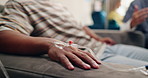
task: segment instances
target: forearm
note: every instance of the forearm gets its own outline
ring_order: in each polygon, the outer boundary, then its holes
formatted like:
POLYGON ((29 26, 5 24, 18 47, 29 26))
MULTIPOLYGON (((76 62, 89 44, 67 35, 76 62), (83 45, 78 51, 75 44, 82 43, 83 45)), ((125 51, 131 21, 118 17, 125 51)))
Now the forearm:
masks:
POLYGON ((95 59, 90 53, 79 50, 70 46, 66 47, 63 47, 63 49, 56 47, 52 46, 54 45, 53 42, 58 40, 50 39, 51 38, 35 37, 27 36, 20 33, 19 32, 11 31, 7 30, 9 31, 0 31, 0 52, 4 52, 6 53, 26 55, 38 55, 42 54, 47 53, 51 60, 57 61, 61 63, 67 68, 71 70, 75 69, 71 62, 71 60, 74 64, 79 66, 80 67, 85 69, 96 68, 96 69, 100 67, 99 66, 100 62, 95 59))
POLYGON ((0 52, 10 53, 12 54, 16 54, 31 55, 35 55, 47 53, 50 47, 49 41, 53 40, 51 38, 51 40, 46 38, 36 37, 27 36, 17 32, 13 31, 1 31, 0 34, 1 34, 0 37, 0 52))
POLYGON ((100 37, 93 32, 93 31, 86 27, 84 27, 85 32, 91 37, 100 42, 106 43, 110 45, 114 45, 116 42, 110 38, 107 37, 105 38, 100 37))
POLYGON ((86 34, 87 34, 91 37, 97 40, 98 41, 103 38, 101 38, 101 37, 95 34, 92 30, 87 27, 82 28, 85 30, 86 34))

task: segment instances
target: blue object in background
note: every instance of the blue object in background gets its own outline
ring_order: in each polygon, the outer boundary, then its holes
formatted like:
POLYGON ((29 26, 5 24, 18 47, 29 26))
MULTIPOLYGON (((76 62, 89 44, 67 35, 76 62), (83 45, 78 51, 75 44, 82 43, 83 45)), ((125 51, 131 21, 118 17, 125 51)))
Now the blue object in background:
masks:
POLYGON ((104 29, 105 27, 104 28, 105 23, 106 13, 103 11, 99 11, 101 12, 93 12, 92 14, 92 18, 94 23, 91 27, 90 25, 89 28, 94 29, 104 29))
MULTIPOLYGON (((105 23, 106 13, 103 11, 99 11, 101 12, 94 12, 92 13, 92 17, 94 24, 90 26, 89 27, 89 28, 94 29, 105 29, 105 23)), ((108 23, 108 29, 113 30, 119 30, 120 28, 120 27, 115 20, 109 20, 108 23)))
POLYGON ((115 30, 119 30, 120 28, 120 27, 115 20, 109 20, 109 22, 108 26, 109 24, 108 29, 115 30))

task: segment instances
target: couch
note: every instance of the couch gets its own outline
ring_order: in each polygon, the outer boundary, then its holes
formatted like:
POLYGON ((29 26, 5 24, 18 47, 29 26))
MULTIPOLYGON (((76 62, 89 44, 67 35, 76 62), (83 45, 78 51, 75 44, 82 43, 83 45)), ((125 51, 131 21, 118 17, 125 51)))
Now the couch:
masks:
POLYGON ((145 45, 145 37, 143 33, 139 31, 125 31, 111 30, 93 30, 94 32, 100 36, 105 37, 110 37, 111 38, 115 41, 116 41, 117 44, 123 44, 132 45, 142 47, 146 46, 145 45))
MULTIPOLYGON (((147 78, 146 76, 139 72, 133 72, 135 71, 129 72, 121 72, 114 70, 110 69, 107 67, 103 65, 100 66, 100 69, 98 69, 84 70, 77 67, 76 66, 75 70, 68 70, 60 64, 56 62, 50 60, 47 55, 37 56, 20 56, 16 55, 2 54, 0 51, 0 59, 5 67, 10 77, 11 78, 147 78)), ((112 38, 118 42, 116 43, 121 43, 133 45, 139 46, 143 47, 144 45, 144 35, 140 32, 134 31, 136 32, 127 32, 103 30, 93 30, 99 35, 100 35, 104 37, 108 36, 112 38)), ((122 68, 130 68, 131 66, 115 64, 108 63, 108 65, 117 67, 122 68)), ((0 78, 5 78, 3 73, 0 67, 0 78)), ((1 6, 1 9, 3 9, 3 6, 1 6)))

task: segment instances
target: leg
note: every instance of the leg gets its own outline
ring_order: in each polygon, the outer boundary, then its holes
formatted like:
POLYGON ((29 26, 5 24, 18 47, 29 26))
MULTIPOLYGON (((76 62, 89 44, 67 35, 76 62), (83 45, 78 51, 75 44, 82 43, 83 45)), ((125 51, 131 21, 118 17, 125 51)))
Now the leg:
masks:
POLYGON ((108 63, 117 63, 117 64, 131 65, 132 66, 140 67, 140 66, 148 65, 148 62, 142 61, 140 60, 131 59, 132 58, 124 57, 124 56, 120 56, 120 55, 111 55, 109 56, 109 54, 105 54, 105 53, 102 55, 102 57, 106 57, 106 58, 103 58, 101 60, 105 62, 108 62, 108 63), (106 56, 106 55, 108 55, 106 56), (108 57, 107 56, 108 56, 108 57))
POLYGON ((145 34, 145 48, 147 48, 148 50, 148 34, 145 34))
POLYGON ((148 50, 143 48, 133 46, 125 45, 117 44, 119 45, 109 46, 107 47, 101 58, 101 60, 108 62, 120 63, 120 64, 122 63, 130 65, 133 63, 133 65, 143 65, 148 64, 148 50))

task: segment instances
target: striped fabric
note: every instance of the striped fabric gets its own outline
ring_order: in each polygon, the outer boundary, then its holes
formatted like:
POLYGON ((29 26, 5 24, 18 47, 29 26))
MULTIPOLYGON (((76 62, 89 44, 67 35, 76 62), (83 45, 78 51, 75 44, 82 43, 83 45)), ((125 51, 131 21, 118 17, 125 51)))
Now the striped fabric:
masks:
POLYGON ((0 26, 5 26, 18 31, 24 34, 33 36, 37 36, 53 38, 66 42, 71 41, 69 40, 75 41, 73 42, 82 46, 90 47, 92 49, 97 53, 103 44, 89 37, 82 28, 84 27, 74 19, 74 18, 67 10, 64 6, 58 3, 51 2, 50 0, 9 0, 6 5, 3 13, 3 17, 0 18, 0 26))

